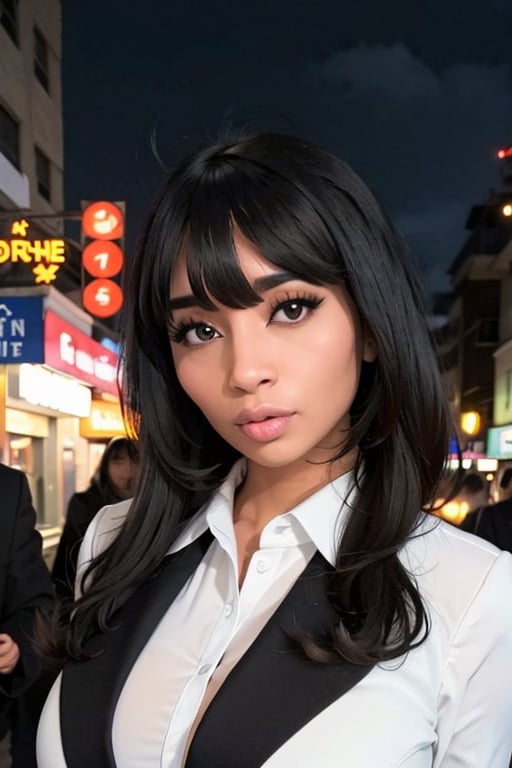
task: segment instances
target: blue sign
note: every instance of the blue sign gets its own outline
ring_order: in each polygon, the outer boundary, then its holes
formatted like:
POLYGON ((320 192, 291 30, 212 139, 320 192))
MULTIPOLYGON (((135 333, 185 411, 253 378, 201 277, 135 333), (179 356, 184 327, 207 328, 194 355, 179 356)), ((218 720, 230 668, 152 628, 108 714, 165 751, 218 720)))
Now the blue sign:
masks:
POLYGON ((44 363, 43 324, 43 296, 17 296, 13 297, 0 295, 0 364, 44 363))

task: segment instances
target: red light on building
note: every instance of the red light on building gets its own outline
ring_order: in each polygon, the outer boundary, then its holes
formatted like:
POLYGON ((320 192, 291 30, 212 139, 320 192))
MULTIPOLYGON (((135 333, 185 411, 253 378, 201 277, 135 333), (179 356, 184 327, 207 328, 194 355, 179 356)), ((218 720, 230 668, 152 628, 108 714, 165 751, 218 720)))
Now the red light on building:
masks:
POLYGON ((109 317, 115 314, 120 310, 123 303, 123 295, 122 290, 118 284, 108 279, 96 279, 87 284, 82 293, 82 302, 85 309, 91 314, 95 316, 104 318, 109 317))
POLYGON ((112 241, 92 240, 84 249, 82 255, 82 264, 87 273, 96 278, 109 278, 121 273, 124 261, 123 253, 119 245, 112 241))
POLYGON ((122 238, 124 226, 124 218, 123 213, 118 206, 111 202, 103 201, 98 201, 88 205, 84 210, 82 214, 82 230, 87 237, 99 240, 113 240, 122 238))
POLYGON ((507 148, 502 148, 498 150, 497 155, 498 159, 503 159, 506 157, 512 157, 512 146, 511 146, 507 148))

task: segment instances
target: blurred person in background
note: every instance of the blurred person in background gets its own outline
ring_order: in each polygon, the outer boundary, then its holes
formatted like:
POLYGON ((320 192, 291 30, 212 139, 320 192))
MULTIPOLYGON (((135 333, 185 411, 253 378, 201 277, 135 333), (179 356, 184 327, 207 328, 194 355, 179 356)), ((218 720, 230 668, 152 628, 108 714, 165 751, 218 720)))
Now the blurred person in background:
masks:
POLYGON ((499 488, 499 494, 501 501, 484 507, 478 514, 474 515, 474 524, 472 528, 464 528, 492 543, 500 549, 512 552, 512 468, 507 468, 500 479, 499 488))
POLYGON ((74 493, 69 502, 64 526, 52 569, 52 576, 58 598, 73 599, 77 557, 81 542, 89 524, 101 507, 133 497, 138 474, 138 448, 134 441, 126 437, 115 437, 107 444, 98 467, 85 491, 74 493))
POLYGON ((504 471, 500 479, 499 486, 499 501, 504 501, 512 498, 512 467, 507 467, 504 471))
POLYGON ((22 717, 18 703, 19 699, 37 679, 40 671, 38 660, 31 643, 35 612, 49 612, 54 604, 54 594, 50 575, 42 555, 42 543, 40 533, 35 529, 36 518, 26 477, 21 471, 0 464, 0 491, 2 499, 0 519, 0 768, 12 765, 21 768, 29 768, 36 765, 34 741, 37 721, 28 717, 29 713, 24 708, 22 717))
POLYGON ((468 472, 464 478, 459 492, 456 498, 460 505, 464 505, 465 516, 460 525, 462 529, 469 532, 473 532, 476 526, 483 508, 489 504, 490 499, 488 482, 477 472, 468 472))

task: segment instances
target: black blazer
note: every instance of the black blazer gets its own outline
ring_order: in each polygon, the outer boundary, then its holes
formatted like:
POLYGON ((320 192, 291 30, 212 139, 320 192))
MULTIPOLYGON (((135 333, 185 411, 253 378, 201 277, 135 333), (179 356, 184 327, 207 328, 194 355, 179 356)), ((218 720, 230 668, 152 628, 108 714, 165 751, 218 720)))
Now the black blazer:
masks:
POLYGON ((507 551, 512 552, 512 498, 486 507, 475 518, 475 524, 472 532, 492 543, 499 548, 507 551))
MULTIPOLYGON (((318 637, 341 619, 326 595, 331 567, 318 551, 276 611, 231 672, 206 710, 192 741, 185 768, 257 768, 289 738, 316 715, 359 682, 374 666, 357 666, 341 659, 334 665, 313 664, 299 651, 290 636, 297 627, 318 637), (239 748, 235 756, 229 734, 237 733, 239 748), (278 716, 269 718, 269 703, 278 716)), ((67 663, 63 669, 60 699, 60 715, 62 746, 68 768, 116 768, 112 744, 112 725, 116 704, 123 686, 139 654, 167 609, 200 562, 212 539, 209 531, 187 547, 166 558, 158 573, 142 585, 112 618, 109 631, 91 638, 86 649, 93 656, 85 661, 67 663)))
POLYGON ((73 601, 74 597, 74 587, 78 555, 81 543, 89 524, 102 506, 119 501, 119 499, 107 499, 96 483, 92 483, 86 491, 73 494, 69 502, 64 526, 52 567, 52 576, 57 597, 73 601))
POLYGON ((39 665, 30 640, 36 610, 50 610, 55 599, 50 574, 42 556, 41 536, 35 528, 36 517, 27 480, 22 472, 0 464, 0 633, 8 633, 20 647, 21 657, 12 675, 0 675, 0 734, 6 727, 6 719, 10 700, 22 694, 38 675, 39 665))

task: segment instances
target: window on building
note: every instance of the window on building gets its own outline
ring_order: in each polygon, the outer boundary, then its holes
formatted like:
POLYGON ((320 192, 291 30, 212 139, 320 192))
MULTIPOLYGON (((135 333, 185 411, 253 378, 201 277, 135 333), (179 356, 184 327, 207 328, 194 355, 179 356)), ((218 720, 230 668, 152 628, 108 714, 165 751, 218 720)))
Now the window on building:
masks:
POLYGON ((49 78, 48 55, 48 46, 45 38, 37 27, 34 27, 34 74, 46 91, 49 91, 49 78))
POLYGON ((13 118, 11 114, 0 105, 0 150, 5 156, 16 168, 20 169, 19 125, 17 121, 13 118))
POLYGON ((15 44, 18 45, 19 39, 19 19, 18 10, 19 0, 0 0, 0 23, 7 32, 15 44))
POLYGON ((36 175, 38 193, 47 200, 51 201, 51 166, 49 158, 39 149, 36 146, 35 151, 36 175))

